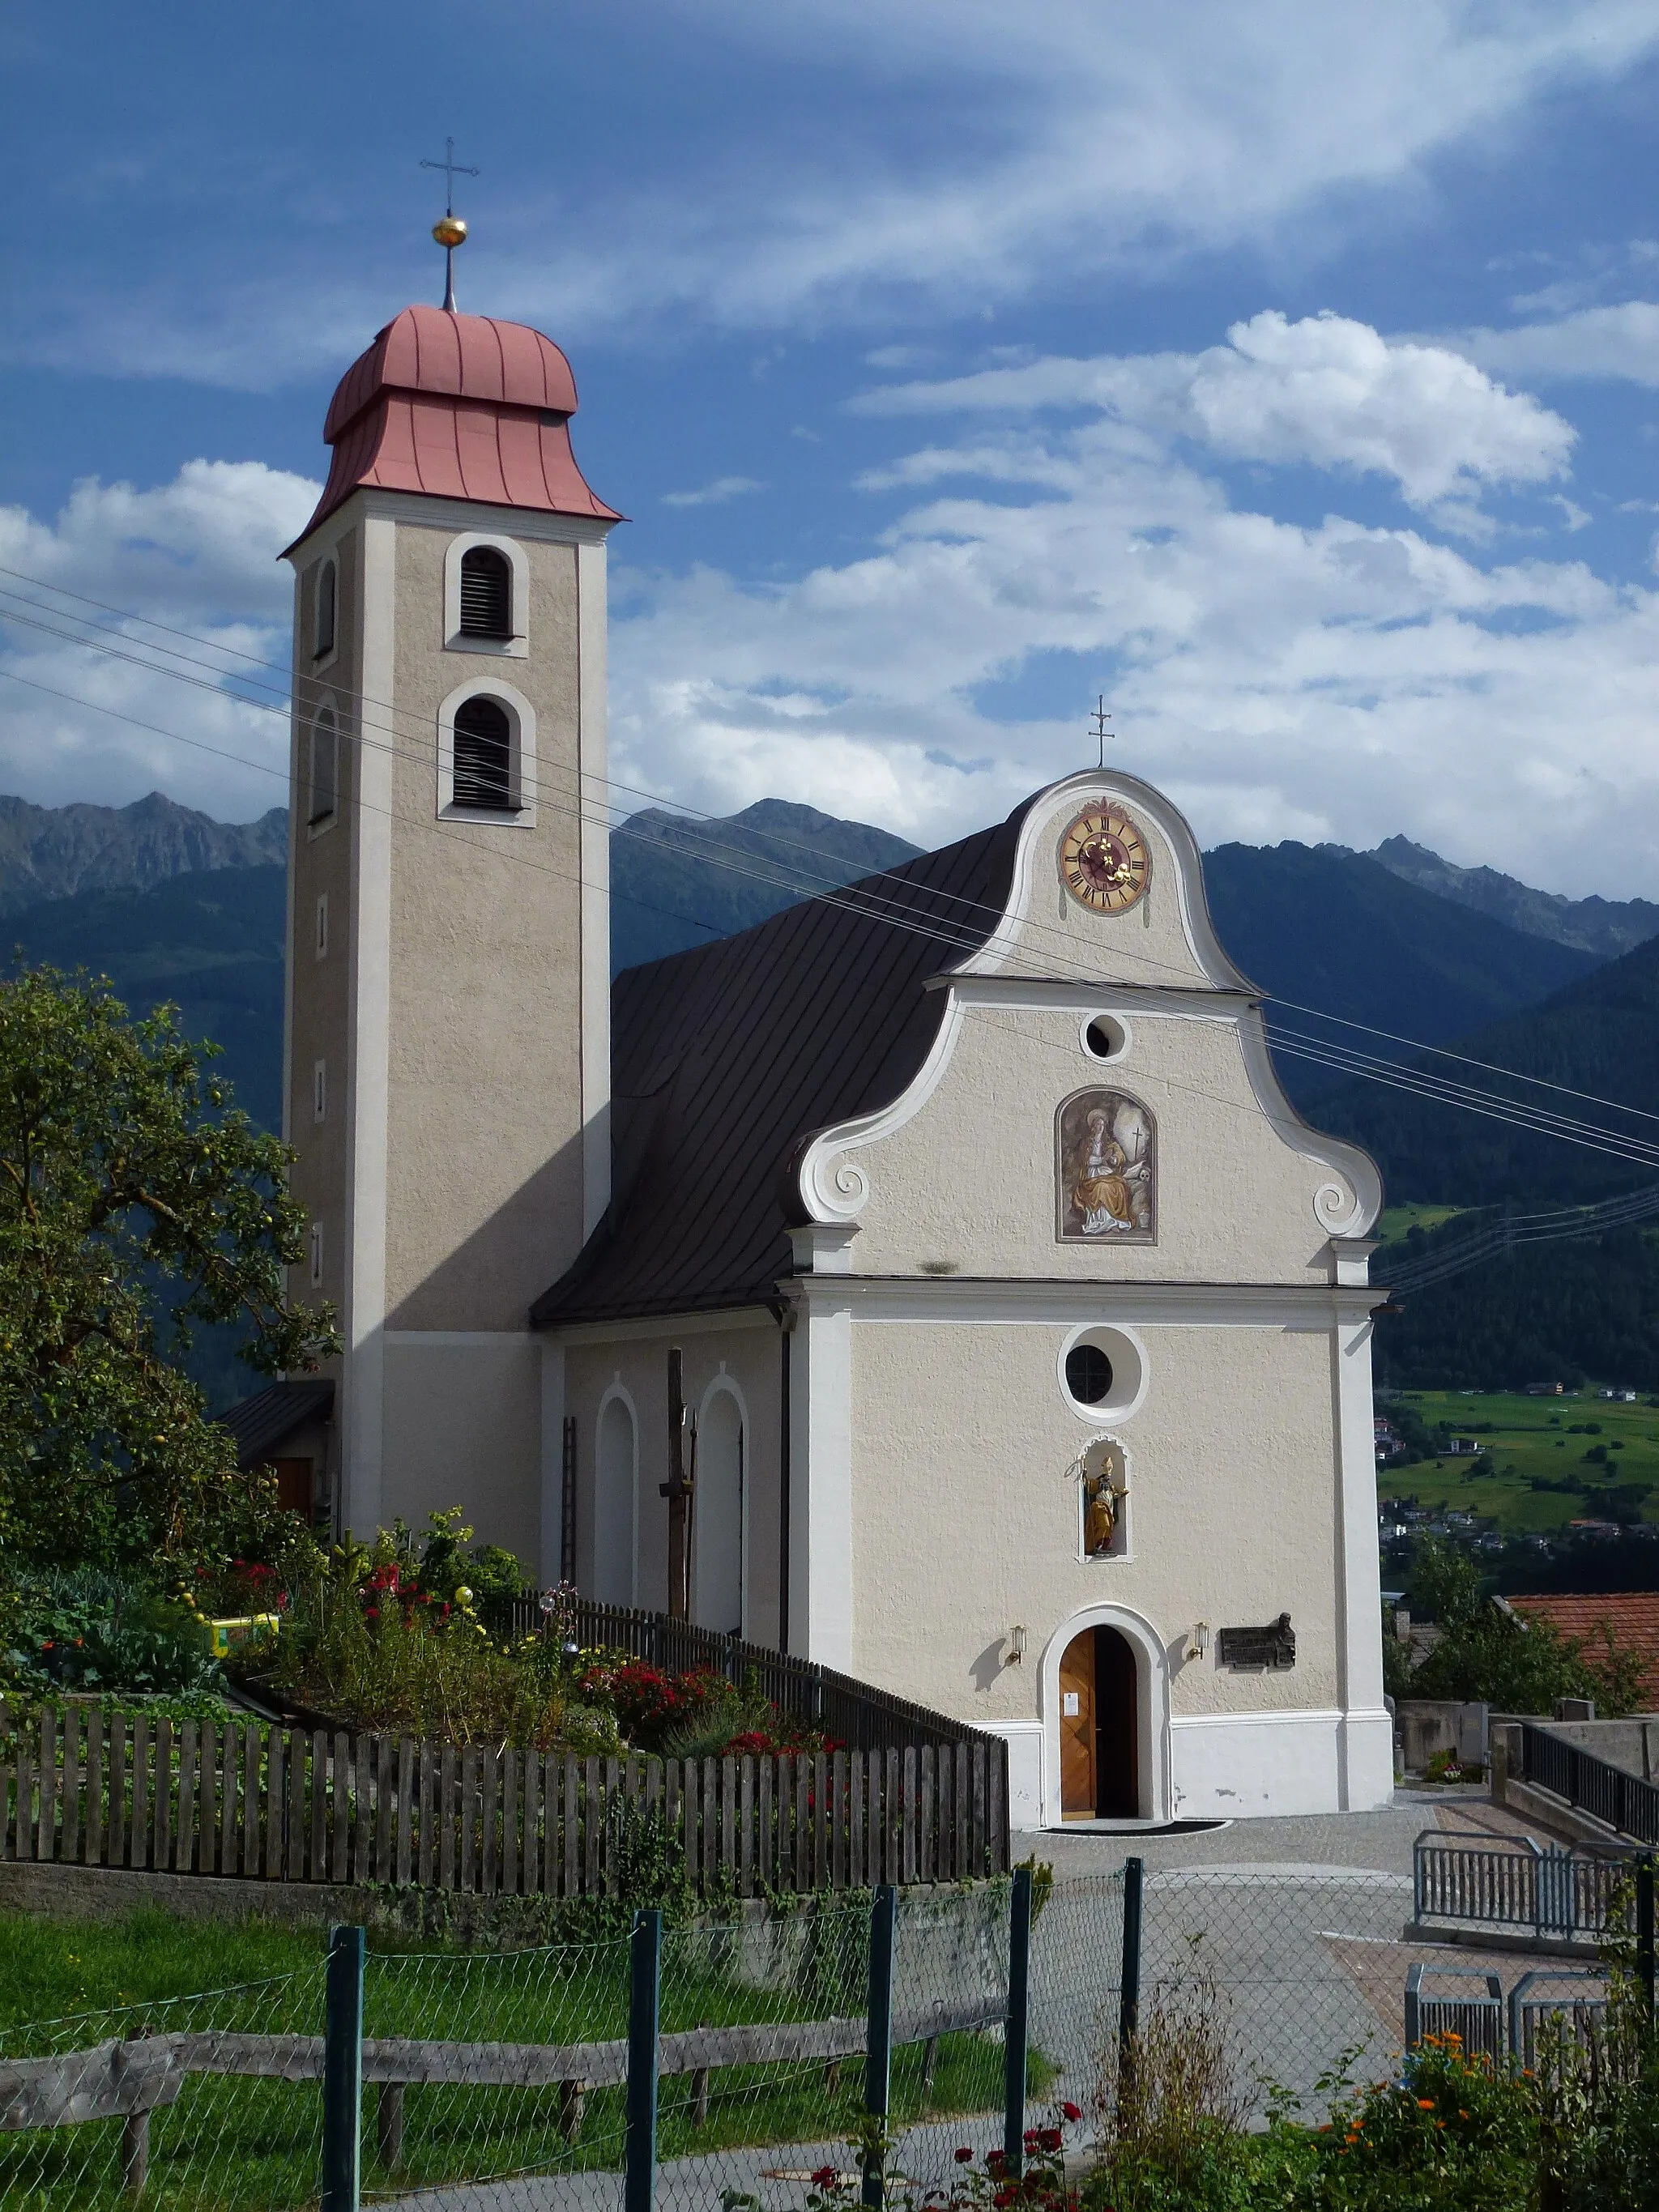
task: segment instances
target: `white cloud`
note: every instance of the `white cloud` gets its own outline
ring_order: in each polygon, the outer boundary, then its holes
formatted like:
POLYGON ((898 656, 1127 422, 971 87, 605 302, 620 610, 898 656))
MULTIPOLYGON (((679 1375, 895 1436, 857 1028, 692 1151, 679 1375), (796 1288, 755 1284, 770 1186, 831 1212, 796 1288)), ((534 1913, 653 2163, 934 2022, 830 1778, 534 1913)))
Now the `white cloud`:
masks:
POLYGON ((147 489, 84 479, 51 523, 13 506, 0 512, 0 787, 47 805, 82 799, 119 805, 157 787, 224 818, 247 818, 285 800, 287 720, 223 690, 219 674, 276 665, 268 701, 284 691, 292 574, 276 556, 304 525, 319 494, 317 484, 255 463, 187 462, 170 483, 147 489), (158 672, 163 657, 193 680, 184 683, 158 672), (149 626, 159 623, 191 634, 179 638, 149 626))
POLYGON ((701 489, 663 494, 662 504, 677 507, 693 507, 725 502, 735 497, 764 489, 765 486, 761 481, 743 475, 728 475, 715 479, 701 489))
POLYGON ((1518 325, 1506 330, 1476 328, 1451 341, 1474 362, 1492 371, 1544 380, 1620 380, 1659 387, 1659 304, 1632 300, 1620 304, 1585 308, 1553 320, 1518 325))
POLYGON ((1508 392, 1453 349, 1383 337, 1367 325, 1328 313, 1293 322, 1271 309, 1230 329, 1228 343, 1196 355, 1046 360, 943 382, 874 389, 854 404, 865 413, 1028 412, 1063 404, 1089 405, 1126 424, 1192 439, 1229 459, 1354 470, 1390 477, 1412 504, 1424 507, 1495 484, 1537 483, 1563 473, 1576 435, 1570 425, 1526 394, 1508 392))
MULTIPOLYGON (((1367 845, 1401 830, 1464 862, 1486 861, 1571 894, 1659 892, 1659 761, 1651 744, 1650 668, 1659 645, 1659 592, 1607 583, 1583 562, 1530 557, 1485 565, 1422 529, 1376 527, 1334 514, 1314 527, 1232 507, 1204 455, 1150 424, 1097 409, 1084 420, 993 428, 898 459, 881 473, 887 484, 964 486, 904 512, 863 558, 754 590, 711 569, 644 584, 614 632, 613 772, 717 811, 778 793, 933 842, 998 818, 1031 787, 1091 757, 1085 711, 1102 688, 1115 708, 1121 754, 1190 807, 1204 840, 1297 836, 1367 845)), ((1418 349, 1361 349, 1387 399, 1376 426, 1321 374, 1300 416, 1270 386, 1212 407, 1218 435, 1237 445, 1382 460, 1419 496, 1502 474, 1545 475, 1565 451, 1565 425, 1418 349), (1446 394, 1454 428, 1413 432, 1401 390, 1446 394)), ((1113 390, 1140 379, 1187 420, 1193 368, 1173 380, 1166 361, 1114 365, 1113 390)), ((1084 381, 1044 362, 1013 374, 1052 397, 1076 397, 1084 381)), ((1233 349, 1247 378, 1265 374, 1262 360, 1233 349)))

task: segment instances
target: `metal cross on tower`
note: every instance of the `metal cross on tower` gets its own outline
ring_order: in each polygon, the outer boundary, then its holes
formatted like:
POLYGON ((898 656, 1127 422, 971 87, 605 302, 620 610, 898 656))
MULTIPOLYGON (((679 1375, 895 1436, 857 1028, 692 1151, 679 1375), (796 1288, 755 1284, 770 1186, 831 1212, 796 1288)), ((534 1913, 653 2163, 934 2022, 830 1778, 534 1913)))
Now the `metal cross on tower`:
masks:
POLYGON ((443 306, 447 313, 457 312, 453 284, 453 250, 465 241, 469 230, 465 220, 455 216, 453 209, 453 176, 457 173, 476 177, 480 173, 477 167, 458 164, 453 160, 453 137, 446 137, 446 155, 443 161, 422 159, 421 167, 443 171, 446 176, 446 214, 432 228, 432 236, 446 251, 446 292, 443 306))
POLYGON ((1104 708, 1103 695, 1099 695, 1097 708, 1091 716, 1092 732, 1097 736, 1099 757, 1098 764, 1103 769, 1104 759, 1104 745, 1107 736, 1111 733, 1107 726, 1113 717, 1104 708))

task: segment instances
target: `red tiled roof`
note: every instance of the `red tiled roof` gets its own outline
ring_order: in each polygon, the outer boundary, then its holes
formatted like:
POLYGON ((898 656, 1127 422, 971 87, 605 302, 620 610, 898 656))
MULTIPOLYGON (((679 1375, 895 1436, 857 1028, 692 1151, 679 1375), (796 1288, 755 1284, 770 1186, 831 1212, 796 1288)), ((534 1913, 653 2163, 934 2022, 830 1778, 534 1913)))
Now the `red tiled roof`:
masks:
POLYGON ((1639 1654, 1647 1662, 1642 1686, 1643 1698, 1651 1709, 1659 1710, 1659 1592, 1523 1595, 1507 1600, 1517 1613, 1548 1619, 1565 1638, 1581 1640, 1599 1639, 1607 1624, 1619 1649, 1639 1654))
POLYGON ((342 378, 328 410, 324 435, 334 450, 331 472, 320 501, 297 544, 362 485, 612 520, 621 518, 587 487, 574 457, 568 425, 579 404, 568 360, 554 343, 529 326, 413 305, 389 323, 342 378))

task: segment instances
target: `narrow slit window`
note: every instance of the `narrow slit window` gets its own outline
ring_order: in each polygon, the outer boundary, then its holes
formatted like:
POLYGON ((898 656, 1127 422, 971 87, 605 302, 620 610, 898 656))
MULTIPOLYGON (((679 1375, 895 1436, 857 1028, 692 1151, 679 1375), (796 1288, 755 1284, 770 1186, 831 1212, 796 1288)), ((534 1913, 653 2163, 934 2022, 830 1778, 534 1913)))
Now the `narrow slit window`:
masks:
POLYGON ((326 1061, 319 1059, 313 1065, 313 1121, 320 1124, 325 1121, 327 1100, 326 1061))
POLYGON ((316 906, 315 955, 319 959, 326 956, 329 947, 329 912, 328 894, 325 892, 319 896, 316 906))
POLYGON ((465 637, 508 641, 514 637, 512 567, 507 556, 495 547, 477 545, 464 552, 460 564, 460 634, 465 637))
POLYGON ((337 586, 337 568, 332 559, 325 562, 319 576, 316 593, 313 658, 322 659, 334 651, 336 641, 337 586))
POLYGON ((323 1280, 323 1224, 319 1222, 313 1222, 310 1227, 309 1256, 310 1263, 310 1282, 313 1288, 320 1287, 323 1280))
POLYGON ((315 826, 333 817, 337 811, 338 787, 338 729, 332 710, 325 708, 319 713, 313 726, 311 741, 309 824, 315 826))
POLYGON ((465 701, 455 712, 453 725, 453 804, 457 807, 497 811, 513 811, 512 725, 507 711, 498 701, 487 696, 476 696, 465 701))

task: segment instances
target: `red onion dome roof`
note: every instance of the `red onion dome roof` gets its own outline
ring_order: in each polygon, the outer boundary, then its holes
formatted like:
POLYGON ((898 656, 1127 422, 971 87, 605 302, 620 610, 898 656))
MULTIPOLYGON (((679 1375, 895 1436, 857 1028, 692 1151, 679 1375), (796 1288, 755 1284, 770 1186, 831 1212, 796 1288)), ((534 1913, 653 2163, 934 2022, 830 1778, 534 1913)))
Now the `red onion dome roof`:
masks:
POLYGON ((323 434, 335 451, 323 497, 297 544, 361 485, 612 520, 621 518, 587 486, 574 459, 567 425, 578 404, 574 376, 565 353, 544 335, 526 325, 418 305, 407 307, 381 331, 342 378, 330 405, 323 434))

